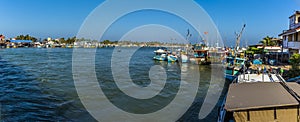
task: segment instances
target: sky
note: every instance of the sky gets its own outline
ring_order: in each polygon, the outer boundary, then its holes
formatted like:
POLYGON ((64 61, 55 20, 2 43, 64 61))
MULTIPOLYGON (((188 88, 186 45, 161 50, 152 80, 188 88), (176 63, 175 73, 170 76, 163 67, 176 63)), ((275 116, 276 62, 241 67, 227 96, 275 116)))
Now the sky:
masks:
MULTIPOLYGON (((49 37, 55 38, 76 36, 82 25, 88 16, 92 13, 95 8, 103 3, 103 0, 1 0, 0 13, 1 17, 0 22, 0 34, 4 34, 7 38, 11 38, 21 34, 28 34, 35 37, 43 39, 49 37)), ((195 0, 195 2, 205 10, 217 27, 225 44, 228 46, 233 46, 236 38, 235 32, 239 32, 244 24, 247 24, 241 40, 241 45, 258 43, 263 37, 268 36, 277 37, 284 30, 288 29, 288 17, 292 15, 295 10, 300 10, 300 0, 195 0)), ((104 35, 100 40, 112 40, 125 39, 133 41, 137 41, 158 40, 163 41, 180 40, 184 39, 188 28, 193 36, 189 40, 194 43, 201 43, 204 37, 195 31, 191 25, 183 19, 170 13, 153 10, 144 10, 131 13, 122 17, 121 17, 108 28, 104 35)), ((103 19, 107 16, 99 16, 99 18, 103 19)), ((107 10, 106 13, 109 14, 112 10, 107 10)), ((186 9, 179 6, 178 9, 186 9)), ((176 0, 174 0, 175 3, 171 5, 176 5, 176 0)), ((131 5, 135 5, 134 1, 131 5)), ((122 7, 121 2, 119 7, 122 7)), ((196 12, 191 14, 198 14, 196 12)))

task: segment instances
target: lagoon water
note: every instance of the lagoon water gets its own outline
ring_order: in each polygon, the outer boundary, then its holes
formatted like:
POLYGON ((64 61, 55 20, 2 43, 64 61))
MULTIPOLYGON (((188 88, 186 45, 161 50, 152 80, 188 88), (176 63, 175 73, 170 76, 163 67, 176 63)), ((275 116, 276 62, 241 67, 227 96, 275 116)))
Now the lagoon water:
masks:
MULTIPOLYGON (((44 49, 30 48, 18 48, 14 49, 0 49, 0 94, 1 116, 1 121, 96 121, 87 111, 84 107, 79 98, 74 83, 72 71, 72 57, 73 49, 61 48, 44 49)), ((178 63, 157 62, 152 60, 153 52, 156 48, 140 48, 132 57, 130 61, 129 73, 134 83, 140 86, 146 86, 150 84, 149 69, 155 65, 161 66, 165 69, 167 76, 167 81, 172 84, 168 91, 168 95, 159 97, 167 97, 177 95, 177 88, 180 83, 181 77, 181 69, 178 63)), ((97 50, 95 61, 97 78, 102 84, 101 88, 108 90, 107 97, 112 98, 112 102, 118 102, 127 109, 142 113, 146 112, 143 108, 151 108, 161 102, 157 100, 150 101, 140 106, 121 102, 127 100, 120 98, 115 86, 111 84, 114 80, 111 75, 111 58, 114 48, 103 48, 97 50)), ((199 120, 198 115, 210 84, 211 66, 207 66, 189 65, 189 67, 199 67, 200 75, 200 81, 197 95, 192 106, 178 121, 217 121, 218 107, 217 105, 205 119, 199 120)), ((221 97, 219 103, 223 100, 224 94, 227 90, 228 83, 226 83, 221 97)), ((123 48, 120 53, 125 56, 127 55, 125 50, 130 50, 130 48, 123 48)), ((112 116, 117 120, 122 117, 117 116, 112 116)), ((187 100, 192 96, 186 96, 187 100)), ((121 73, 124 68, 120 68, 121 73)), ((94 49, 84 49, 87 50, 96 50, 94 49)), ((86 71, 83 67, 82 72, 86 71)))

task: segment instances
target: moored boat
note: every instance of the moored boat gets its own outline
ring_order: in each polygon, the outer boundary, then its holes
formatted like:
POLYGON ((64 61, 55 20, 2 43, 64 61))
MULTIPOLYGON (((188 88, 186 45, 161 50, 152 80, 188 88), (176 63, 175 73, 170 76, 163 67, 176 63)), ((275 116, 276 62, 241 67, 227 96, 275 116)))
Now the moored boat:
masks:
POLYGON ((239 73, 240 71, 244 66, 246 60, 242 58, 237 58, 227 57, 226 60, 226 65, 225 63, 226 68, 225 71, 225 75, 226 79, 231 80, 231 81, 235 79, 239 73))
POLYGON ((163 61, 167 61, 168 59, 168 55, 167 57, 168 52, 165 50, 159 49, 155 51, 154 50, 155 56, 153 58, 154 60, 163 61))
POLYGON ((188 56, 186 54, 182 53, 182 55, 181 53, 179 58, 182 63, 187 63, 189 60, 188 56))
POLYGON ((223 101, 222 105, 219 107, 218 122, 242 122, 247 121, 251 122, 262 121, 299 121, 297 110, 299 110, 299 105, 300 85, 296 83, 286 83, 284 79, 280 75, 276 74, 266 73, 258 73, 258 71, 254 71, 239 75, 235 81, 231 84, 230 84, 228 92, 226 96, 223 101))
POLYGON ((194 54, 193 57, 190 57, 190 61, 197 64, 203 65, 207 65, 211 63, 209 59, 209 57, 208 50, 194 50, 194 54))
POLYGON ((167 57, 168 62, 177 62, 178 61, 178 57, 175 55, 169 54, 167 57))

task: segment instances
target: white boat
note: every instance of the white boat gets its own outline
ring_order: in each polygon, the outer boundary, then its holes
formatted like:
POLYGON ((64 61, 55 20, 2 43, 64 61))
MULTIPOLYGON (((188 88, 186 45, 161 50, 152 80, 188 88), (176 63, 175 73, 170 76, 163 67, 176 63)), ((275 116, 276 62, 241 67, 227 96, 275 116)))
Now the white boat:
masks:
POLYGON ((180 59, 182 63, 187 63, 189 60, 188 56, 185 54, 180 54, 180 59))
POLYGON ((168 52, 165 50, 159 49, 154 51, 155 55, 153 58, 154 60, 163 61, 167 61, 168 60, 167 56, 168 52))

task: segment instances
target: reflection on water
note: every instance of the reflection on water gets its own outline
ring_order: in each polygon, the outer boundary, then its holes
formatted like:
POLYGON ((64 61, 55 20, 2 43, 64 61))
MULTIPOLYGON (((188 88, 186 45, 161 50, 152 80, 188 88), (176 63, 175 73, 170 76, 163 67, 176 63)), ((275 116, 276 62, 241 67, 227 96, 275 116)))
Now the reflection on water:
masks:
MULTIPOLYGON (((0 89, 1 119, 4 121, 95 121, 91 115, 85 110, 79 99, 74 85, 72 71, 72 49, 20 49, 8 49, 0 50, 0 89)), ((130 60, 129 67, 129 76, 132 80, 134 84, 141 87, 145 87, 151 84, 149 76, 149 72, 153 66, 161 66, 167 74, 166 85, 169 89, 159 94, 158 98, 141 105, 140 107, 137 103, 146 101, 136 101, 136 103, 127 103, 125 95, 121 95, 116 91, 116 87, 111 69, 111 61, 113 49, 109 48, 97 49, 96 58, 96 70, 98 82, 101 82, 101 88, 110 91, 105 94, 111 98, 111 103, 117 103, 127 110, 134 112, 149 112, 141 108, 150 108, 154 111, 163 106, 160 103, 164 98, 173 97, 177 94, 179 85, 187 81, 181 81, 181 74, 195 67, 199 68, 200 72, 200 80, 198 92, 192 107, 182 117, 179 121, 198 121, 198 115, 210 83, 211 66, 203 66, 184 64, 161 62, 153 61, 152 59, 154 48, 142 48, 135 52, 130 60)), ((207 121, 216 121, 217 117, 217 106, 204 120, 207 121)), ((125 72, 126 68, 119 67, 119 72, 125 72)), ((130 85, 121 85, 125 88, 130 89, 130 85)), ((125 56, 124 49, 120 52, 125 56)), ((117 121, 119 116, 114 116, 117 121)), ((189 99, 190 95, 185 97, 189 99)), ((156 91, 160 89, 152 89, 156 91)), ((82 71, 86 70, 83 67, 82 71)))

